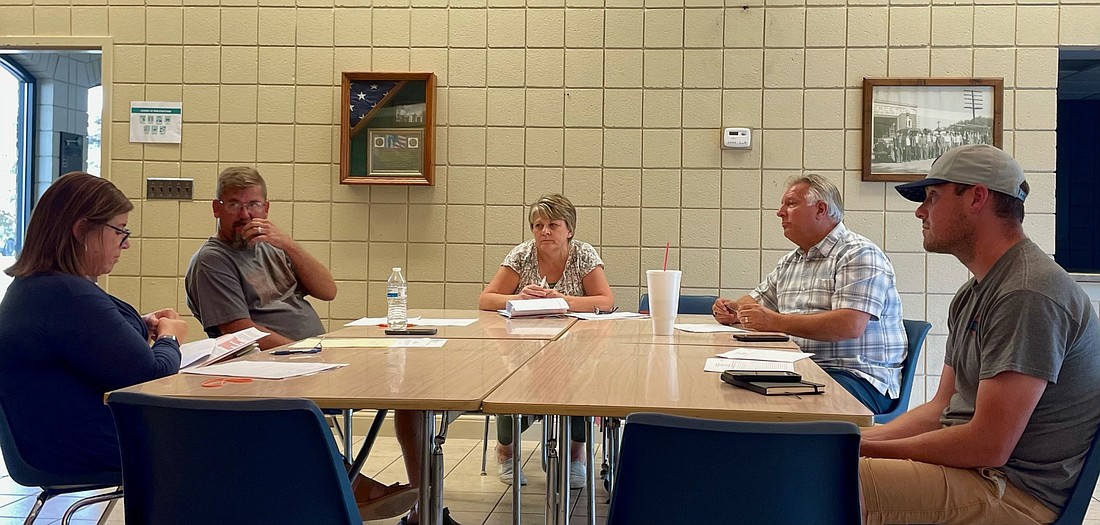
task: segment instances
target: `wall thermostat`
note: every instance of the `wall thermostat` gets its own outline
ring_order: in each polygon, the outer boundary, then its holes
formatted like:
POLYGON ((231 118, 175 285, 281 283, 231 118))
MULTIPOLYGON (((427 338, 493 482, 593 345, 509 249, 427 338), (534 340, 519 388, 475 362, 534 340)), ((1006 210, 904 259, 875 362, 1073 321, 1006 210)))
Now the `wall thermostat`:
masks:
POLYGON ((729 149, 751 149, 751 128, 744 128, 731 127, 722 129, 722 147, 729 149))

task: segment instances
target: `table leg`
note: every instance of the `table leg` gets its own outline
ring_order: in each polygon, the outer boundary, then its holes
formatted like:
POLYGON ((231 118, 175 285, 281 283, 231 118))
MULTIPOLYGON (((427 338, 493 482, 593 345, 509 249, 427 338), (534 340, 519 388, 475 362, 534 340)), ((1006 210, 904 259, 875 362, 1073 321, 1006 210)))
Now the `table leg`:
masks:
POLYGON ((586 429, 586 479, 587 495, 588 525, 596 525, 595 484, 595 468, 594 463, 595 459, 594 450, 595 425, 593 417, 585 417, 586 429))
POLYGON ((559 461, 559 471, 557 480, 559 485, 559 509, 558 523, 562 525, 568 525, 570 512, 570 500, 571 492, 570 488, 571 440, 571 419, 567 416, 559 416, 558 433, 559 461))
POLYGON ((521 506, 522 450, 521 444, 522 422, 522 415, 518 414, 514 414, 512 419, 513 451, 512 455, 513 477, 512 491, 513 509, 513 525, 520 525, 521 521, 521 506))
POLYGON ((440 430, 433 440, 434 445, 432 451, 432 455, 431 459, 433 475, 432 480, 432 506, 431 510, 433 518, 431 522, 434 525, 439 525, 443 523, 443 507, 442 503, 444 479, 444 470, 443 451, 442 447, 446 440, 446 434, 449 427, 450 418, 448 413, 444 411, 440 426, 440 430))
POLYGON ((356 476, 361 470, 367 459, 388 412, 388 410, 382 409, 376 412, 376 416, 369 430, 359 451, 353 461, 349 470, 349 480, 354 481, 356 476))
POLYGON ((543 418, 544 425, 548 427, 548 438, 543 444, 546 454, 546 506, 544 510, 544 523, 556 523, 558 518, 558 511, 557 480, 560 474, 558 451, 557 443, 558 439, 557 427, 560 423, 560 417, 548 415, 543 418))
POLYGON ((422 459, 421 470, 421 479, 419 509, 419 513, 421 517, 421 522, 429 525, 433 524, 434 513, 431 512, 433 490, 432 483, 433 437, 435 433, 434 411, 424 411, 422 434, 423 435, 421 455, 422 459))

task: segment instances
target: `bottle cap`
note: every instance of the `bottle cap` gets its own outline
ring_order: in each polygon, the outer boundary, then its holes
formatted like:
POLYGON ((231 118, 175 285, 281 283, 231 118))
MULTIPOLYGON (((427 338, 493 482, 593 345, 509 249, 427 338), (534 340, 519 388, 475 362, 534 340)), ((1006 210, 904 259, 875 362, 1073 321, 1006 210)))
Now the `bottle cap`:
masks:
POLYGON ((399 272, 401 271, 401 267, 395 267, 391 269, 393 270, 391 271, 395 272, 399 272))

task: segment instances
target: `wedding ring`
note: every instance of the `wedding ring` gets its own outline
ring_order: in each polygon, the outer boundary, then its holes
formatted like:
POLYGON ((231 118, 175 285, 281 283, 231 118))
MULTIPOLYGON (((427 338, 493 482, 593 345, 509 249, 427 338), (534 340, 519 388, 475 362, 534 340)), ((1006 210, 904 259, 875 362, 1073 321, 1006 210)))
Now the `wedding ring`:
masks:
POLYGON ((261 236, 264 233, 262 227, 258 227, 258 232, 261 236))

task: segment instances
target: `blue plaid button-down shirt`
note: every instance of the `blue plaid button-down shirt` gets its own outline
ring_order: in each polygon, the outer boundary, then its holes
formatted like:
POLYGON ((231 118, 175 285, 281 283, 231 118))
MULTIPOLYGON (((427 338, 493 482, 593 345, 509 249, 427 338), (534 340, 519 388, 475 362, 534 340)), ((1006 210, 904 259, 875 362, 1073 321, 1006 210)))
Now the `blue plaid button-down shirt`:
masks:
POLYGON ((826 342, 796 337, 792 338, 803 351, 813 353, 812 359, 824 368, 845 369, 866 380, 889 398, 897 398, 900 390, 901 367, 907 351, 907 340, 902 321, 902 306, 896 289, 894 269, 885 254, 870 240, 849 230, 840 222, 823 240, 805 252, 797 248, 779 260, 775 269, 749 295, 761 305, 784 314, 806 314, 839 309, 854 309, 871 315, 862 337, 836 342, 826 342))

